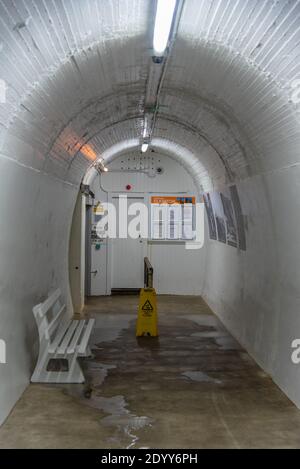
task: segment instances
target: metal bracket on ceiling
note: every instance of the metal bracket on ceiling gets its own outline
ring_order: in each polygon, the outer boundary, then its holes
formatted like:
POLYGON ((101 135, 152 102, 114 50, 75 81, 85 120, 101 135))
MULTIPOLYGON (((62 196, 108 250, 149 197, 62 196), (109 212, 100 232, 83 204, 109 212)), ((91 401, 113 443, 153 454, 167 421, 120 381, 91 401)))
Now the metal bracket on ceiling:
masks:
POLYGON ((82 194, 92 198, 93 199, 95 198, 95 194, 90 190, 90 186, 85 184, 81 183, 80 187, 80 191, 82 194))

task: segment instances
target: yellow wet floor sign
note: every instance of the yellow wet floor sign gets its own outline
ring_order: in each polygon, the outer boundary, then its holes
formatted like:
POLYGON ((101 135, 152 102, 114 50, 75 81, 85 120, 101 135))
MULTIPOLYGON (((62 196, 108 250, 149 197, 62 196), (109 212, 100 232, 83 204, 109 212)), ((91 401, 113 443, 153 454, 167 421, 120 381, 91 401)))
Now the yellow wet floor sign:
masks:
POLYGON ((155 289, 151 288, 144 288, 146 289, 141 289, 140 296, 138 315, 136 331, 136 336, 138 337, 146 335, 155 337, 158 335, 157 320, 157 312, 156 293, 155 289))

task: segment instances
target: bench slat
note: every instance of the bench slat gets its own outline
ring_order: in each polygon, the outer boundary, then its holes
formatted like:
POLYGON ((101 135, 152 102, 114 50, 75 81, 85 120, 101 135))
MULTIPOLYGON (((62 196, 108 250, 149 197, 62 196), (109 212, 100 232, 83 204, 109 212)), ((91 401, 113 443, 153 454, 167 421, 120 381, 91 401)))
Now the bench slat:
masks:
POLYGON ((63 305, 55 316, 50 323, 48 327, 48 331, 46 331, 46 335, 48 339, 49 339, 54 331, 58 325, 61 314, 62 314, 66 307, 67 306, 63 305))
POLYGON ((52 293, 44 302, 37 306, 39 307, 38 309, 40 316, 42 316, 46 314, 49 310, 58 300, 61 294, 61 293, 60 289, 58 289, 52 293))
POLYGON ((71 340, 76 329, 78 327, 79 321, 73 320, 75 321, 71 321, 70 327, 68 329, 64 337, 62 342, 58 348, 57 353, 60 354, 65 354, 70 341, 71 340))
POLYGON ((86 329, 85 329, 83 337, 80 344, 79 350, 79 354, 84 354, 86 350, 88 343, 95 321, 95 319, 89 319, 88 322, 86 329))
POLYGON ((62 324, 59 329, 52 344, 50 345, 49 349, 49 353, 56 353, 57 348, 60 344, 67 331, 70 326, 71 320, 69 319, 62 324))
POLYGON ((44 340, 45 338, 48 342, 49 341, 48 334, 48 322, 46 316, 38 316, 38 318, 36 321, 38 326, 39 336, 40 342, 44 340))
POLYGON ((80 323, 76 330, 76 331, 70 344, 68 348, 67 353, 70 354, 75 353, 75 349, 79 342, 80 337, 83 329, 85 325, 85 320, 80 320, 79 323, 80 323))

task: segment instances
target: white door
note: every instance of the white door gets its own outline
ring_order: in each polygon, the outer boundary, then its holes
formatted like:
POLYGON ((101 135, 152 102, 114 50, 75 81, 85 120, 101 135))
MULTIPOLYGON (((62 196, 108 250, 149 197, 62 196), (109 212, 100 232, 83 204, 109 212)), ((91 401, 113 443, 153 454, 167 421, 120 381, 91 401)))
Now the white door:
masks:
MULTIPOLYGON (((112 251, 111 255, 112 263, 112 289, 133 289, 142 288, 144 283, 144 258, 146 254, 147 246, 147 240, 142 238, 141 233, 137 239, 133 239, 129 237, 125 239, 121 239, 118 237, 112 241, 112 251)), ((137 203, 144 203, 144 197, 128 197, 127 199, 128 211, 131 205, 137 203)), ((117 219, 119 219, 119 198, 114 198, 113 202, 116 208, 117 219)), ((135 216, 128 216, 128 223, 135 216)))

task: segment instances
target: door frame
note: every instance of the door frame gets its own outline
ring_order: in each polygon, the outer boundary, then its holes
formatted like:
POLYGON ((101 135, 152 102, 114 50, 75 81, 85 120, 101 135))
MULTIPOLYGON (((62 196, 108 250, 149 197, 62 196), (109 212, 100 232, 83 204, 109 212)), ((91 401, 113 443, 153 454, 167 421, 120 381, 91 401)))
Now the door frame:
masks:
POLYGON ((85 223, 85 296, 91 296, 91 235, 92 213, 92 205, 86 201, 85 210, 86 210, 85 223))

